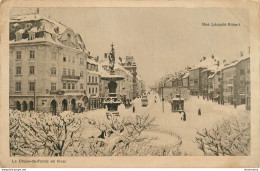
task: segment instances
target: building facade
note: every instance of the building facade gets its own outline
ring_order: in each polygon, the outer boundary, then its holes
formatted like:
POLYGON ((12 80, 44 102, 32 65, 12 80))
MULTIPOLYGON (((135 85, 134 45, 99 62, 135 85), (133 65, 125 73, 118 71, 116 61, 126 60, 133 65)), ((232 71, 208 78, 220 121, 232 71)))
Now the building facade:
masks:
POLYGON ((86 48, 81 36, 62 24, 50 19, 45 18, 37 14, 33 14, 29 15, 13 17, 10 20, 10 28, 9 45, 10 51, 9 55, 10 65, 10 91, 9 100, 10 108, 26 111, 27 110, 36 110, 56 113, 60 111, 69 110, 75 111, 78 106, 78 102, 82 101, 86 95, 87 86, 85 81, 87 73, 86 66, 86 62, 88 59, 88 54, 85 52, 86 48))
POLYGON ((137 68, 135 60, 133 56, 126 56, 125 61, 126 62, 122 63, 122 66, 127 70, 132 73, 133 77, 133 99, 134 99, 138 96, 137 87, 137 68))
POLYGON ((188 88, 189 88, 189 71, 187 74, 186 72, 182 79, 183 85, 183 87, 188 88))
POLYGON ((250 72, 250 69, 248 69, 249 61, 250 63, 250 58, 248 57, 246 58, 242 58, 238 59, 227 65, 222 69, 223 90, 223 95, 224 101, 234 105, 246 104, 247 96, 247 89, 248 87, 248 92, 250 92, 249 88, 250 84, 248 84, 248 80, 250 80, 249 76, 250 72))
POLYGON ((200 68, 191 69, 190 72, 189 79, 190 91, 192 95, 200 95, 202 92, 202 85, 201 87, 202 82, 201 84, 202 80, 201 78, 203 68, 202 68, 198 67, 200 68))

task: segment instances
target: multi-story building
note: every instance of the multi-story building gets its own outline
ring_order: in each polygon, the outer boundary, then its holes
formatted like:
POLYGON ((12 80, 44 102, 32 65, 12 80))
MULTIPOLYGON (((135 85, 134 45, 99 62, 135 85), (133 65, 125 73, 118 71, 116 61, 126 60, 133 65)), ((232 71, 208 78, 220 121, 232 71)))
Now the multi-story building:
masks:
POLYGON ((118 94, 122 97, 121 98, 124 103, 133 99, 133 77, 132 73, 127 70, 122 66, 119 64, 115 64, 115 71, 117 75, 120 75, 124 77, 124 79, 118 82, 117 93, 118 94))
POLYGON ((190 70, 189 81, 189 85, 190 91, 192 95, 197 95, 201 94, 202 90, 201 83, 201 75, 203 68, 199 67, 197 68, 193 68, 190 70))
POLYGON ((137 68, 135 60, 133 56, 126 56, 125 61, 126 62, 122 63, 122 66, 127 70, 131 72, 133 76, 133 99, 134 99, 138 96, 137 91, 137 68))
POLYGON ((182 79, 183 87, 188 88, 189 88, 189 75, 190 75, 188 71, 187 74, 186 72, 182 79))
POLYGON ((219 99, 220 101, 221 85, 221 70, 217 69, 219 70, 217 70, 208 77, 208 91, 209 99, 214 100, 220 102, 219 99))
POLYGON ((142 93, 142 85, 141 80, 142 80, 140 76, 137 76, 137 96, 140 96, 142 93))
POLYGON ((250 75, 250 59, 249 59, 244 62, 246 62, 245 67, 245 76, 246 92, 246 108, 247 110, 251 110, 251 90, 250 75))
POLYGON ((190 73, 190 88, 191 94, 202 95, 207 97, 208 87, 208 78, 212 70, 212 66, 213 68, 216 67, 219 63, 218 61, 213 54, 211 58, 202 57, 204 58, 200 60, 200 63, 195 66, 189 71, 190 73))
POLYGON ((223 91, 223 95, 224 101, 235 105, 246 104, 246 92, 247 84, 246 80, 249 80, 247 72, 251 73, 249 68, 248 70, 249 61, 250 63, 250 58, 248 57, 241 57, 236 60, 225 66, 222 70, 223 91))
POLYGON ((88 109, 96 109, 100 107, 101 105, 101 101, 99 93, 100 93, 100 77, 99 66, 97 62, 93 60, 88 58, 88 60, 86 66, 87 71, 86 74, 86 82, 87 92, 86 92, 88 99, 88 109))
POLYGON ((20 110, 36 110, 56 113, 57 111, 70 110, 76 110, 77 101, 83 100, 86 95, 87 86, 84 78, 87 74, 86 67, 86 63, 88 56, 85 45, 80 35, 76 33, 68 27, 51 19, 43 17, 38 14, 32 14, 28 15, 16 16, 10 18, 10 32, 9 41, 10 52, 9 56, 10 64, 10 96, 9 101, 10 107, 20 110))
POLYGON ((144 80, 140 80, 141 84, 141 88, 142 92, 140 93, 145 93, 146 92, 145 81, 144 80))

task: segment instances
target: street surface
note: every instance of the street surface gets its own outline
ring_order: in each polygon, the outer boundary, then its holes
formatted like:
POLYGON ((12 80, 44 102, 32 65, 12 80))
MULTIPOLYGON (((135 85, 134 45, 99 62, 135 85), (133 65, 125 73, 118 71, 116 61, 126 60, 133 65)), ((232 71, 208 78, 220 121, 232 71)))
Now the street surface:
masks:
MULTIPOLYGON (((153 94, 148 95, 148 107, 142 107, 140 98, 135 99, 134 104, 136 108, 135 113, 142 114, 148 114, 153 117, 156 117, 155 123, 159 128, 162 132, 160 133, 157 132, 151 133, 154 136, 158 136, 158 140, 152 144, 160 146, 175 144, 178 139, 174 136, 169 135, 164 133, 166 131, 174 132, 182 138, 182 142, 181 151, 185 152, 189 155, 195 156, 199 156, 203 155, 202 151, 198 149, 197 144, 193 142, 195 140, 196 132, 201 130, 205 128, 209 129, 214 127, 216 124, 224 119, 240 113, 250 113, 245 110, 245 105, 241 105, 236 108, 233 106, 227 104, 223 105, 219 105, 215 102, 204 100, 200 97, 192 96, 187 100, 185 102, 184 106, 184 110, 186 113, 186 121, 181 121, 182 114, 172 112, 170 103, 165 101, 164 104, 164 114, 162 108, 162 103, 158 95, 159 94, 153 94), (201 116, 198 115, 198 111, 199 107, 201 110, 201 116), (154 102, 155 96, 157 100, 157 103, 154 102)), ((82 132, 82 136, 87 138, 91 136, 91 135, 95 136, 101 132, 94 128, 89 127, 84 118, 94 118, 99 121, 106 120, 106 109, 96 109, 98 110, 89 111, 82 114, 83 123, 82 132)), ((120 117, 128 116, 129 115, 133 115, 132 108, 126 109, 123 104, 119 106, 120 117)))

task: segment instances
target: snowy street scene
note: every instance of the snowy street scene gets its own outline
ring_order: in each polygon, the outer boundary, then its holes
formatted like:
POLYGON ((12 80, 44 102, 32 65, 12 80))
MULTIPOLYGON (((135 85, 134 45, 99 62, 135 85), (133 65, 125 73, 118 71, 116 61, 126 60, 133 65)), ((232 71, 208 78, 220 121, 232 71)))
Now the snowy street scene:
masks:
POLYGON ((9 26, 9 139, 11 157, 34 157, 50 156, 71 157, 120 156, 249 156, 251 144, 251 95, 249 25, 248 12, 243 9, 230 9, 232 13, 223 8, 206 8, 202 10, 183 8, 29 8, 14 8, 10 11, 9 26), (215 22, 220 18, 226 23, 221 28, 218 22, 209 26, 204 22, 215 22), (230 14, 241 16, 234 19, 230 14), (212 21, 206 16, 210 16, 212 21))

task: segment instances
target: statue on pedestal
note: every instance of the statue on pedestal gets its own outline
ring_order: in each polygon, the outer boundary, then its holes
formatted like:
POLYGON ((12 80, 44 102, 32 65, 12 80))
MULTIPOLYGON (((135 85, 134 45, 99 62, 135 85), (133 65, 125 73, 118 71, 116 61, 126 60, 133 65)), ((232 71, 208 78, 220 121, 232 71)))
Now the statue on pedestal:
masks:
POLYGON ((111 51, 109 55, 109 69, 112 71, 114 71, 115 57, 115 52, 113 46, 114 46, 112 42, 111 48, 112 46, 111 51))

